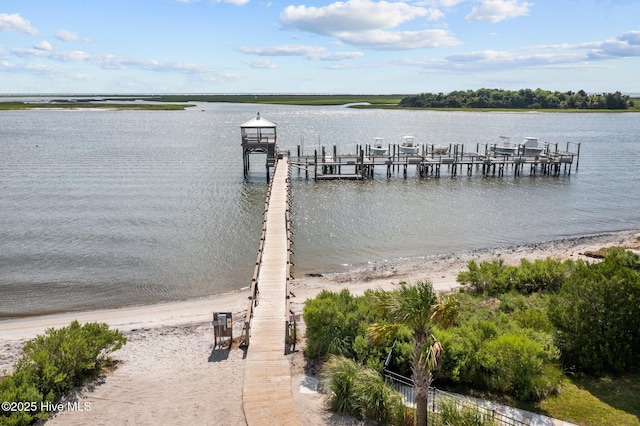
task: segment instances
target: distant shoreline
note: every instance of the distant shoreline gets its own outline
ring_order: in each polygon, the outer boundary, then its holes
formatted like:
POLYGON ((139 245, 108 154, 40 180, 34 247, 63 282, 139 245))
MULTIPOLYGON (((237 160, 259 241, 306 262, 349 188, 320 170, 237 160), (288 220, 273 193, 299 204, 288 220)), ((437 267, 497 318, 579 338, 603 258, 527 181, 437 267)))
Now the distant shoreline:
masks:
POLYGON ((423 108, 400 107, 399 103, 406 95, 401 94, 385 95, 265 95, 242 94, 240 95, 107 95, 103 96, 63 95, 27 95, 17 96, 0 95, 0 110, 19 110, 41 108, 79 109, 138 110, 182 110, 197 106, 188 102, 225 103, 240 103, 309 106, 343 106, 356 109, 378 109, 480 112, 504 112, 527 113, 532 112, 555 113, 617 113, 640 112, 640 98, 632 98, 637 106, 631 109, 622 110, 606 109, 539 109, 517 108, 423 108), (52 98, 51 103, 38 102, 8 101, 2 99, 13 99, 18 97, 52 98))

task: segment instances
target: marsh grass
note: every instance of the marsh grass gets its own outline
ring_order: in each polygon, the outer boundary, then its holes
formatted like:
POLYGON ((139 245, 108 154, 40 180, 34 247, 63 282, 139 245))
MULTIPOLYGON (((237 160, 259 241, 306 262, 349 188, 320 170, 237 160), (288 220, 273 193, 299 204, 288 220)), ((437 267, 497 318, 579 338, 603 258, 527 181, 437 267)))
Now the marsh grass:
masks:
POLYGON ((0 110, 17 110, 40 109, 67 109, 71 110, 84 109, 97 109, 120 110, 182 110, 195 105, 183 104, 160 104, 138 103, 134 104, 126 103, 100 103, 78 102, 65 102, 57 101, 48 103, 10 102, 0 102, 0 110))

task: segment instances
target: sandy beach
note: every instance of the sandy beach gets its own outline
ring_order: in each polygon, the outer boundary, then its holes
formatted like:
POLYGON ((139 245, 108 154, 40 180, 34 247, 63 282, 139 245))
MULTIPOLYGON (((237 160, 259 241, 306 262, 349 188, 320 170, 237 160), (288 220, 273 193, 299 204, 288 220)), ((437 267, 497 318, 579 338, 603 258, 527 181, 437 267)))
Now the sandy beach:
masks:
MULTIPOLYGON (((85 411, 60 411, 46 423, 51 425, 110 424, 144 424, 245 425, 242 402, 245 350, 235 348, 231 350, 214 348, 212 312, 233 312, 234 336, 240 335, 247 302, 248 289, 236 292, 195 300, 147 306, 65 314, 0 321, 0 369, 9 371, 20 355, 23 343, 49 328, 65 326, 75 319, 81 322, 105 322, 127 334, 128 343, 113 355, 119 364, 115 371, 82 389, 72 396, 85 411)), ((548 257, 595 260, 584 255, 610 245, 640 249, 640 230, 626 230, 541 243, 431 257, 406 259, 375 263, 354 271, 298 277, 292 283, 293 309, 300 314, 305 301, 324 289, 335 291, 348 287, 353 294, 360 294, 370 288, 390 289, 402 281, 413 282, 426 278, 430 279, 437 291, 449 291, 457 287, 456 276, 471 261, 502 259, 508 264, 516 264, 522 257, 530 260, 548 257)), ((323 398, 313 391, 313 380, 304 374, 305 361, 301 351, 290 355, 292 370, 292 387, 297 414, 302 423, 314 425, 327 424, 360 424, 325 411, 323 398)))

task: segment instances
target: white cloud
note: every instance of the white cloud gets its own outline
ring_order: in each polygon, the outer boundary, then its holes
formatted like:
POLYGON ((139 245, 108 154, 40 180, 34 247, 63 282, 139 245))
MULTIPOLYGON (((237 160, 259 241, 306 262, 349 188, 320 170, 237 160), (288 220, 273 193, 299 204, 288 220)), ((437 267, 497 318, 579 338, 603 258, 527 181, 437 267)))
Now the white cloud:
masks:
POLYGON ((23 32, 30 35, 39 35, 38 30, 31 25, 30 21, 23 18, 18 14, 8 14, 2 13, 0 16, 0 31, 14 31, 23 32))
POLYGON ((608 59, 622 57, 636 57, 640 56, 640 31, 629 31, 617 37, 613 37, 603 41, 588 42, 577 44, 565 44, 534 46, 525 47, 524 49, 531 50, 585 50, 590 59, 608 59))
POLYGON ((63 73, 61 72, 63 71, 55 67, 38 64, 13 64, 6 61, 0 61, 0 71, 18 73, 45 74, 50 75, 63 73))
POLYGON ((328 52, 325 47, 302 45, 294 45, 288 44, 284 45, 263 47, 238 46, 237 50, 246 54, 252 54, 260 56, 300 56, 312 60, 334 61, 349 60, 363 56, 363 52, 328 52))
POLYGON ((613 38, 600 42, 585 43, 585 44, 579 46, 591 49, 589 50, 589 59, 603 59, 623 57, 636 57, 640 56, 640 31, 630 31, 619 37, 613 38))
POLYGON ((68 30, 62 29, 63 30, 58 30, 55 35, 56 38, 60 40, 68 42, 77 41, 91 41, 88 39, 84 38, 73 32, 68 30))
POLYGON ((348 0, 344 2, 336 2, 324 7, 289 6, 280 14, 280 21, 285 28, 301 30, 321 35, 337 37, 341 42, 369 49, 384 50, 401 50, 427 48, 456 45, 460 43, 445 30, 432 30, 410 31, 391 30, 417 18, 423 18, 427 20, 438 20, 444 17, 443 13, 437 9, 412 6, 406 3, 381 1, 377 2, 370 0, 348 0))
MULTIPOLYGON (((249 3, 250 0, 212 0, 212 3, 226 3, 233 4, 239 6, 249 3)), ((202 1, 200 0, 175 0, 176 2, 186 4, 196 3, 202 1)))
POLYGON ((460 3, 462 3, 467 1, 469 0, 423 0, 415 4, 423 4, 429 6, 436 7, 441 8, 439 7, 449 8, 455 6, 460 3))
MULTIPOLYGON (((82 62, 92 64, 103 69, 112 70, 138 69, 149 71, 184 74, 194 76, 202 80, 213 81, 224 79, 238 78, 233 74, 221 72, 215 69, 202 65, 189 63, 175 62, 168 62, 164 63, 151 59, 146 59, 128 58, 110 54, 94 55, 81 51, 59 51, 34 48, 35 49, 14 49, 10 52, 15 56, 22 58, 37 57, 62 62, 82 62)), ((20 66, 25 69, 30 66, 40 69, 44 72, 53 73, 57 68, 40 65, 32 65, 26 64, 20 66)))
POLYGON ((529 8, 534 4, 519 0, 482 0, 481 5, 473 8, 471 12, 464 18, 468 21, 489 21, 493 23, 496 23, 506 19, 529 15, 529 8))
POLYGON ((33 48, 37 50, 50 51, 54 50, 53 49, 52 45, 48 42, 47 41, 43 41, 34 45, 33 48))
POLYGON ((446 46, 453 46, 461 43, 444 30, 425 30, 421 31, 373 31, 357 33, 346 33, 338 35, 343 42, 374 50, 406 50, 428 48, 434 48, 446 46))
POLYGON ((391 3, 386 1, 374 2, 370 0, 348 0, 344 2, 336 2, 324 7, 290 6, 286 7, 280 16, 280 20, 285 27, 302 30, 323 35, 333 35, 339 32, 354 32, 393 28, 405 22, 419 17, 428 15, 427 9, 413 6, 400 2, 391 3))
POLYGON ((66 62, 73 61, 84 61, 92 58, 91 54, 81 51, 56 51, 39 48, 27 49, 18 48, 11 51, 12 54, 19 57, 42 57, 58 61, 66 62))
POLYGON ((584 54, 539 54, 523 55, 512 52, 501 51, 485 50, 486 51, 471 52, 448 56, 446 60, 449 65, 455 68, 459 69, 463 67, 469 70, 490 69, 497 67, 506 68, 504 67, 515 68, 565 65, 583 63, 586 59, 584 54))
POLYGON ((312 56, 327 49, 321 47, 302 45, 279 45, 281 46, 257 47, 241 46, 237 47, 237 50, 243 53, 259 55, 260 56, 312 56))
POLYGON ((262 60, 250 61, 245 61, 244 63, 250 67, 252 68, 259 69, 275 69, 276 65, 271 61, 267 59, 260 59, 262 60))
POLYGON ((587 42, 578 44, 565 44, 538 46, 527 46, 515 51, 502 51, 488 50, 458 53, 439 60, 405 61, 402 64, 423 67, 421 68, 463 72, 492 71, 501 71, 518 69, 555 68, 586 68, 601 67, 603 62, 625 58, 640 57, 640 31, 630 31, 619 36, 602 41, 587 42))
POLYGON ((363 52, 354 51, 352 52, 343 52, 325 53, 318 55, 316 59, 324 61, 340 61, 356 59, 364 56, 363 52))

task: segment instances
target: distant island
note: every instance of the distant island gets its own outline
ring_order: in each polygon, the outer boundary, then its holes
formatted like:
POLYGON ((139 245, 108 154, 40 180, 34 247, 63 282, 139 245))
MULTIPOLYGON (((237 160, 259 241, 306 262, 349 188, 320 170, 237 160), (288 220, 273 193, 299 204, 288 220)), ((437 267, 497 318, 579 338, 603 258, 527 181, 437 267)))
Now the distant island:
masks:
POLYGON ((522 89, 515 91, 482 88, 478 90, 454 91, 447 94, 439 93, 423 93, 406 97, 399 103, 399 107, 422 108, 443 108, 498 109, 548 109, 571 110, 625 110, 635 107, 635 103, 628 95, 624 95, 619 92, 598 94, 587 94, 584 90, 563 92, 553 92, 541 89, 522 89))
POLYGON ((640 99, 624 95, 617 91, 613 93, 589 94, 582 90, 575 92, 555 92, 539 89, 522 89, 515 91, 482 88, 477 90, 455 91, 448 93, 393 94, 387 95, 319 94, 170 94, 152 95, 148 94, 126 95, 37 95, 44 98, 52 98, 48 101, 27 101, 13 100, 11 95, 0 95, 0 110, 55 108, 60 109, 76 109, 159 110, 181 110, 197 106, 194 102, 217 103, 241 103, 313 106, 343 106, 362 109, 418 109, 474 111, 511 110, 528 110, 570 112, 594 112, 599 111, 622 112, 640 112, 640 99))

